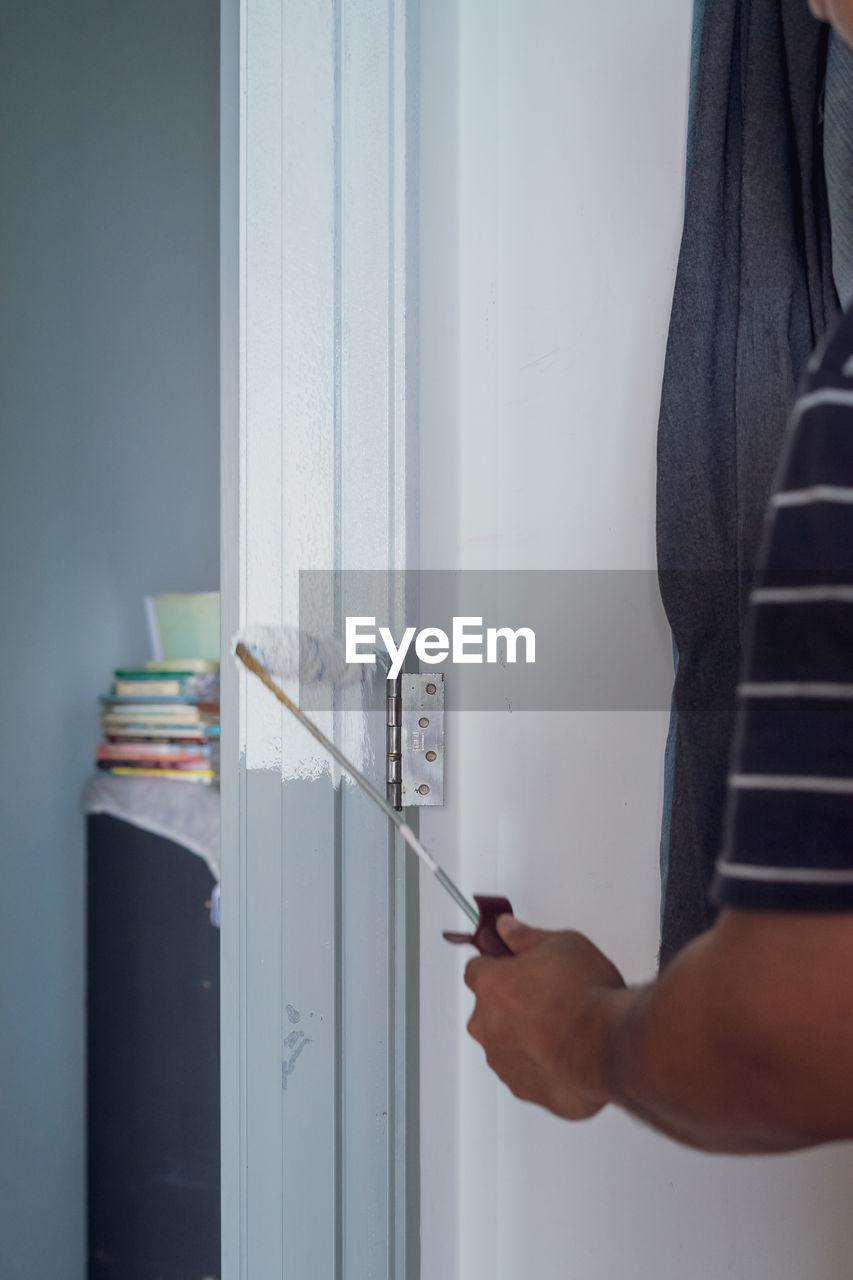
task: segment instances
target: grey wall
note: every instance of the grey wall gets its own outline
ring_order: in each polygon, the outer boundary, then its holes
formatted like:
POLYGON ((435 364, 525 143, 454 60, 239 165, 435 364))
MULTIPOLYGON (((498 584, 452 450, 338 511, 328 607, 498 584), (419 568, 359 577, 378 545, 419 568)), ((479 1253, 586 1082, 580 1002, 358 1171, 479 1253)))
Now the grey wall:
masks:
POLYGON ((98 736, 96 702, 113 666, 147 657, 141 598, 150 591, 211 589, 218 585, 218 7, 215 0, 0 0, 0 589, 3 765, 0 786, 0 1276, 30 1280, 81 1280, 84 1274, 84 828, 76 806, 98 736))

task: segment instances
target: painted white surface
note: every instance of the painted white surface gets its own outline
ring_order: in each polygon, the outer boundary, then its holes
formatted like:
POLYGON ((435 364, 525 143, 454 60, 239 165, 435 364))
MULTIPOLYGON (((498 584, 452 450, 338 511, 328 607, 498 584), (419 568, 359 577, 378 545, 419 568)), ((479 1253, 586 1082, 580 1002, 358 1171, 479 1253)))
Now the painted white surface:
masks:
MULTIPOLYGON (((408 297, 409 37, 405 0, 344 0, 333 5, 300 0, 223 0, 223 83, 229 86, 223 132, 223 617, 232 633, 248 624, 299 625, 299 571, 403 568, 414 521, 409 511, 406 337, 408 297)), ((223 1132, 223 1276, 228 1280, 339 1276, 343 1280, 403 1276, 418 1242, 408 1178, 417 1178, 416 1132, 408 1141, 411 1104, 404 1064, 406 1042, 416 1031, 416 1010, 408 1003, 413 872, 382 816, 355 789, 330 786, 327 755, 260 683, 229 664, 223 683, 222 1066, 223 1132)), ((334 711, 316 720, 347 751, 347 730, 368 732, 384 746, 384 715, 348 716, 334 711)), ((384 778, 383 749, 373 755, 373 781, 384 778)), ((336 588, 330 603, 345 613, 345 587, 336 588)))
MULTIPOLYGON (((682 0, 567 5, 561 0, 434 0, 422 5, 421 271, 421 549, 424 568, 651 568, 654 564, 654 452, 660 378, 680 228, 691 6, 682 0)), ((767 1160, 710 1158, 678 1148, 615 1111, 573 1128, 513 1099, 486 1070, 480 1049, 463 1033, 471 998, 460 980, 465 957, 440 941, 453 909, 432 885, 422 881, 422 1255, 424 1280, 516 1280, 518 1275, 585 1280, 717 1280, 722 1274, 759 1280, 839 1280, 850 1273, 853 1223, 844 1205, 853 1165, 848 1148, 767 1160)), ((423 814, 423 839, 465 891, 504 891, 530 922, 583 928, 612 955, 630 981, 654 972, 657 941, 657 851, 666 715, 652 714, 469 715, 447 727, 447 807, 423 814)))

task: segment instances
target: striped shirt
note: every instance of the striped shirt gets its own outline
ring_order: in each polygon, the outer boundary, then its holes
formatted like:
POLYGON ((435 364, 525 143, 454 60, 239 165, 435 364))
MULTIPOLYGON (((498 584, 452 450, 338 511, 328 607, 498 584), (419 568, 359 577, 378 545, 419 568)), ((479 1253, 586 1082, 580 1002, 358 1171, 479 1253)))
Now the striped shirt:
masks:
POLYGON ((790 421, 774 493, 768 507, 762 551, 750 605, 723 844, 710 894, 718 905, 771 910, 853 910, 853 308, 841 320, 809 367, 790 421))

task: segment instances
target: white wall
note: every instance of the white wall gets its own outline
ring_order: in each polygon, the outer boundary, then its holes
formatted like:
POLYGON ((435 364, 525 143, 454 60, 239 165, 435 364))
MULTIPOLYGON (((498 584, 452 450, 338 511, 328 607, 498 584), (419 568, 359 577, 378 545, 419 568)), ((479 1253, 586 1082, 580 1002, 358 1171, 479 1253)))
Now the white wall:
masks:
MULTIPOLYGON (((421 327, 422 561, 424 568, 651 568, 654 564, 654 460, 657 405, 680 228, 691 6, 683 0, 568 4, 563 0, 430 0, 422 5, 421 327)), ((486 1070, 480 1050, 463 1032, 471 1000, 460 979, 465 957, 439 940, 453 909, 428 883, 422 893, 423 1280, 514 1280, 521 1275, 586 1280, 713 1280, 725 1274, 755 1280, 837 1280, 849 1274, 853 1221, 843 1205, 853 1163, 847 1149, 765 1160, 705 1157, 674 1146, 615 1111, 573 1128, 513 1099, 486 1070)), ((543 925, 581 927, 612 955, 630 981, 653 973, 657 946, 657 851, 666 715, 661 714, 471 714, 448 728, 448 805, 423 815, 424 838, 464 890, 506 892, 520 917, 543 925)))
POLYGON ((113 667, 148 656, 142 598, 148 591, 216 588, 218 572, 218 6, 208 0, 29 0, 2 4, 0 86, 0 638, 3 678, 0 865, 0 1275, 9 1280, 82 1280, 85 1264, 85 841, 78 801, 99 735, 97 700, 113 667))

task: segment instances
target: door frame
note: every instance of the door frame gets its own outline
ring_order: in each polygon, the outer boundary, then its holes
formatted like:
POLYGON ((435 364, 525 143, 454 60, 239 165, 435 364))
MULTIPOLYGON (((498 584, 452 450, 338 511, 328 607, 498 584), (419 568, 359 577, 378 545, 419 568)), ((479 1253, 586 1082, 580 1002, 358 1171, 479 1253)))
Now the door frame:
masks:
POLYGON ((309 1275, 417 1280, 419 1269, 418 1016, 418 874, 386 823, 351 788, 311 774, 303 732, 229 657, 232 636, 247 622, 295 623, 299 568, 401 570, 417 566, 416 198, 417 146, 417 5, 398 0, 221 0, 221 390, 222 818, 221 968, 222 1280, 300 1280, 309 1275))

